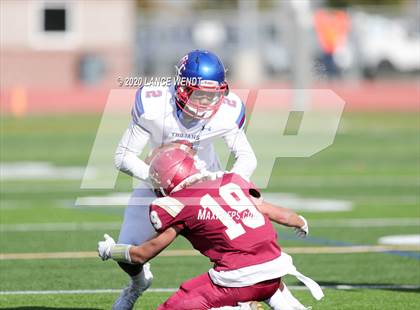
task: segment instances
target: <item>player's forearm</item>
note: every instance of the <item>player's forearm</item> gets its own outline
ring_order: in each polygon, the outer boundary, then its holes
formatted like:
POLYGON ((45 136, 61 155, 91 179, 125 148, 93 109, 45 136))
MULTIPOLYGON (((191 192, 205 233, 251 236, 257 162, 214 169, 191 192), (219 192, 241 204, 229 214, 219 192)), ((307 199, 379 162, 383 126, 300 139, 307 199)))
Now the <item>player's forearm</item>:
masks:
POLYGON ((125 173, 138 179, 145 180, 148 178, 149 170, 149 166, 134 153, 126 150, 120 146, 115 154, 114 162, 117 169, 125 173))
POLYGON ((177 235, 177 231, 173 228, 168 228, 168 229, 146 242, 139 246, 134 246, 129 249, 130 258, 132 263, 139 263, 143 264, 159 254, 162 251, 175 239, 177 235))
POLYGON ((133 264, 143 264, 158 254, 160 252, 151 252, 146 249, 142 246, 136 246, 124 244, 116 244, 111 247, 110 252, 110 258, 118 262, 133 264))
POLYGON ((129 253, 131 262, 135 264, 143 264, 145 263, 158 254, 158 252, 154 255, 151 254, 153 253, 149 253, 141 246, 133 246, 135 247, 131 247, 129 253))
POLYGON ((287 208, 276 206, 264 201, 260 201, 258 207, 260 211, 268 216, 270 220, 285 226, 299 228, 306 224, 299 215, 292 210, 287 208))
POLYGON ((229 135, 223 136, 230 150, 234 153, 235 157, 235 162, 231 171, 240 175, 249 180, 257 166, 257 159, 253 150, 247 139, 245 134, 242 130, 238 130, 231 133, 229 135))
POLYGON ((285 226, 299 228, 305 225, 304 221, 300 218, 298 214, 289 209, 285 208, 278 207, 278 209, 281 209, 281 215, 278 219, 282 222, 278 224, 281 224, 285 226))
POLYGON ((236 160, 232 169, 231 168, 231 172, 236 173, 246 178, 246 179, 250 179, 257 165, 257 160, 253 152, 251 153, 247 153, 237 154, 236 160))
POLYGON ((112 239, 113 244, 106 244, 107 241, 99 242, 98 251, 100 256, 104 261, 110 258, 115 261, 124 263, 133 264, 143 264, 155 256, 159 253, 159 251, 153 252, 142 246, 137 246, 126 244, 115 244, 114 240, 112 239))
POLYGON ((171 243, 173 239, 170 239, 166 236, 158 235, 158 236, 138 246, 122 244, 116 244, 111 247, 110 252, 110 256, 113 260, 126 263, 133 264, 143 264, 159 254, 163 250, 171 243))
POLYGON ((148 178, 148 174, 149 166, 143 161, 138 157, 141 153, 149 140, 150 136, 148 132, 147 132, 138 125, 133 123, 132 122, 124 133, 119 143, 115 153, 114 162, 117 169, 131 176, 144 180, 148 178))

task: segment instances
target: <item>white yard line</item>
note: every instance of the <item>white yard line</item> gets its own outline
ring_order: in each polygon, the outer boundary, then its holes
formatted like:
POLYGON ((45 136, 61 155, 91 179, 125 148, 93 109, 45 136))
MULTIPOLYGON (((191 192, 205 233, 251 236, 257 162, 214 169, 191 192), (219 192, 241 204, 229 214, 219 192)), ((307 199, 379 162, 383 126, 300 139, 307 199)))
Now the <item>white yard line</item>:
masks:
POLYGON ((0 225, 0 232, 23 232, 46 231, 73 231, 106 230, 119 230, 121 226, 121 222, 79 222, 81 223, 73 222, 68 223, 38 223, 16 224, 4 224, 0 225))
MULTIPOLYGON (((287 207, 296 210, 314 212, 344 212, 352 210, 352 202, 344 200, 312 198, 302 198, 295 194, 281 193, 268 193, 263 195, 267 201, 287 207)), ((78 197, 75 202, 75 206, 92 207, 92 208, 99 207, 101 208, 106 207, 114 207, 119 206, 125 207, 130 202, 131 204, 135 203, 140 205, 149 204, 151 198, 143 197, 130 198, 132 193, 124 193, 112 193, 105 196, 94 196, 78 197)))
MULTIPOLYGON (((93 258, 97 258, 98 256, 97 252, 93 251, 85 251, 83 252, 55 252, 33 253, 0 253, 0 260, 17 260, 50 259, 70 259, 93 258)), ((194 256, 198 256, 201 254, 197 251, 193 250, 167 250, 159 254, 159 256, 170 257, 194 256)))
POLYGON ((420 218, 361 218, 357 219, 345 219, 323 220, 322 219, 316 220, 311 220, 309 224, 312 227, 348 227, 367 227, 365 228, 374 227, 390 227, 416 226, 420 226, 420 218))
MULTIPOLYGON (((121 223, 119 222, 82 222, 80 223, 74 222, 68 223, 38 223, 16 224, 0 224, 0 232, 23 232, 46 231, 78 231, 101 230, 119 230, 121 223)), ((316 220, 310 220, 310 226, 323 228, 336 227, 350 228, 355 227, 362 227, 366 228, 373 227, 389 227, 420 226, 420 218, 369 218, 367 219, 344 219, 324 220, 320 219, 316 220)))
MULTIPOLYGON (((10 291, 0 291, 0 295, 54 295, 77 294, 99 294, 118 293, 122 290, 118 289, 87 289, 85 290, 44 290, 10 291)), ((374 285, 332 285, 322 286, 323 290, 324 289, 350 290, 355 289, 395 289, 416 290, 420 289, 419 285, 374 285)), ((151 288, 146 291, 146 293, 156 293, 167 292, 171 293, 177 291, 177 288, 151 288)), ((307 290, 306 286, 288 286, 289 289, 294 290, 307 290)))
MULTIPOLYGON (((15 181, 38 180, 81 180, 86 170, 86 166, 58 166, 51 162, 41 161, 20 161, 16 162, 0 162, 0 181, 7 181, 11 180, 15 181)), ((341 175, 331 175, 327 176, 317 175, 303 175, 297 176, 288 176, 280 179, 280 181, 285 182, 289 185, 296 185, 310 187, 320 187, 326 185, 330 187, 361 186, 373 186, 371 187, 385 186, 404 187, 418 184, 418 178, 414 175, 387 176, 369 175, 348 175, 344 177, 341 175)), ((92 177, 97 175, 98 169, 92 169, 94 174, 92 177)), ((111 172, 114 167, 110 167, 111 172)))
POLYGON ((310 176, 293 176, 281 177, 277 180, 279 184, 283 183, 289 186, 314 187, 321 187, 325 186, 330 187, 345 187, 349 186, 364 187, 372 187, 391 186, 400 187, 415 186, 419 183, 416 175, 397 176, 389 176, 367 175, 361 176, 353 175, 339 176, 335 175, 317 176, 310 176))
POLYGON ((61 166, 57 166, 49 162, 14 162, 10 163, 0 163, 0 181, 19 180, 19 181, 34 180, 80 180, 83 176, 85 169, 83 166, 77 167, 61 166))
POLYGON ((416 245, 420 247, 420 234, 410 234, 412 235, 405 234, 407 235, 394 235, 384 236, 378 239, 378 244, 385 245, 416 245))
MULTIPOLYGON (((352 210, 352 202, 343 200, 331 199, 309 198, 302 198, 295 194, 279 193, 268 193, 264 195, 267 201, 300 211, 321 212, 344 212, 352 210)), ((89 196, 76 198, 75 206, 93 207, 113 207, 120 206, 125 207, 130 202, 131 204, 135 203, 140 205, 149 204, 151 198, 143 197, 130 198, 132 193, 113 193, 105 196, 89 196)))
MULTIPOLYGON (((316 247, 289 247, 283 248, 283 251, 292 254, 339 254, 362 253, 372 253, 394 251, 420 251, 420 245, 373 245, 371 246, 348 246, 316 247)), ((33 253, 4 253, 0 254, 0 260, 11 260, 56 259, 69 259, 92 258, 97 258, 97 253, 93 251, 86 251, 84 252, 55 252, 33 253)), ((171 257, 194 256, 200 256, 199 252, 195 250, 165 250, 158 256, 171 257)))

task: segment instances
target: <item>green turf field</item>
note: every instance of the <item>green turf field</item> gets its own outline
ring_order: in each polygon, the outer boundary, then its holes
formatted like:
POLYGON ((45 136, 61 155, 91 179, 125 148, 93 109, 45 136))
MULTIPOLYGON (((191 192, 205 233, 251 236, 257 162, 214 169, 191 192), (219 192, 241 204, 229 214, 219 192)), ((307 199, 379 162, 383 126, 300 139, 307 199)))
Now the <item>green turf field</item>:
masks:
MULTIPOLYGON (((325 286, 325 298, 318 303, 292 278, 286 278, 286 282, 301 301, 315 309, 417 309, 420 302, 420 251, 414 249, 397 251, 375 252, 368 249, 360 253, 316 253, 320 248, 341 247, 351 252, 354 246, 378 246, 378 238, 389 235, 420 235, 419 174, 419 119, 416 113, 345 113, 334 145, 310 158, 278 158, 267 192, 294 194, 303 199, 323 199, 351 202, 352 210, 325 212, 301 211, 310 222, 310 236, 304 240, 296 239, 291 230, 278 227, 280 244, 297 252, 292 255, 299 270, 325 286), (299 249, 314 248, 314 252, 303 254, 299 249)), ((117 237, 123 211, 123 207, 74 207, 76 197, 95 195, 106 195, 111 190, 80 190, 80 179, 29 178, 24 176, 3 178, 0 182, 1 206, 0 210, 1 232, 0 247, 2 255, 0 262, 0 309, 109 309, 117 293, 99 290, 120 289, 128 279, 112 262, 103 262, 90 255, 105 232, 117 237), (80 258, 46 258, 35 254, 79 252, 86 253, 80 258), (26 259, 19 259, 19 254, 26 254, 26 259)), ((99 116, 31 117, 22 119, 1 118, 1 163, 48 162, 59 168, 84 167, 87 162, 100 120, 99 116)), ((197 256, 164 256, 151 261, 155 279, 152 289, 143 296, 136 309, 153 309, 169 296, 163 289, 176 289, 182 281, 207 271, 210 265, 205 258, 197 256)), ((131 179, 120 174, 117 187, 120 192, 130 192, 131 179)), ((189 245, 181 238, 169 249, 189 249, 189 245)))

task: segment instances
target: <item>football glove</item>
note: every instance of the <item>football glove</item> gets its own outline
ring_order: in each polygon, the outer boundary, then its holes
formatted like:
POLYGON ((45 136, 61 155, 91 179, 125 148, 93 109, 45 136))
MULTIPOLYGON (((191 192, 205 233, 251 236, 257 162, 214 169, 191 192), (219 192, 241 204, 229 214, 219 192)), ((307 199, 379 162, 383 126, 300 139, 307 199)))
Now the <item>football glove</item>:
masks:
POLYGON ((295 232, 296 235, 300 238, 305 238, 309 233, 309 229, 308 224, 306 220, 303 216, 299 216, 299 218, 301 218, 304 223, 304 225, 299 228, 294 228, 295 232))
POLYGON ((116 244, 113 238, 108 235, 109 234, 104 234, 104 241, 99 241, 98 244, 98 249, 97 247, 99 257, 104 261, 109 259, 110 257, 111 259, 111 253, 112 249, 115 245, 116 244))
POLYGON ((131 258, 129 253, 131 245, 123 244, 116 244, 113 238, 108 235, 109 234, 104 234, 104 241, 98 241, 98 254, 100 258, 104 261, 110 259, 110 258, 118 262, 132 263, 131 258))

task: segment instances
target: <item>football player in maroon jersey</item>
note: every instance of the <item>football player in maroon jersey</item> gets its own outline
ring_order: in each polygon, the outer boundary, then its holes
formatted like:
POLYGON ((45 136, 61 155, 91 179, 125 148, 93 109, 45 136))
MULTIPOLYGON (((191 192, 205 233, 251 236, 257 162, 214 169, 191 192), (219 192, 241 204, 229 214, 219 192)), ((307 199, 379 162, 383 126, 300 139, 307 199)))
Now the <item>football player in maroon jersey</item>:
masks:
POLYGON ((315 298, 319 300, 323 297, 322 290, 317 283, 297 271, 290 256, 282 251, 277 242, 277 234, 271 221, 294 228, 299 236, 305 236, 308 232, 308 226, 305 219, 289 209, 275 206, 262 200, 259 192, 252 183, 233 173, 212 174, 200 171, 195 167, 193 153, 179 146, 169 145, 156 152, 150 163, 150 177, 160 197, 150 205, 150 219, 157 232, 157 236, 139 246, 116 244, 112 238, 107 235, 98 245, 99 256, 105 260, 110 258, 121 262, 143 264, 160 253, 165 248, 180 234, 189 240, 193 247, 212 261, 215 265, 208 272, 183 283, 178 291, 162 305, 158 309, 225 309, 241 309, 238 303, 252 300, 265 301, 274 309, 306 309, 290 292, 280 278, 287 274, 294 275, 308 287, 315 298))

